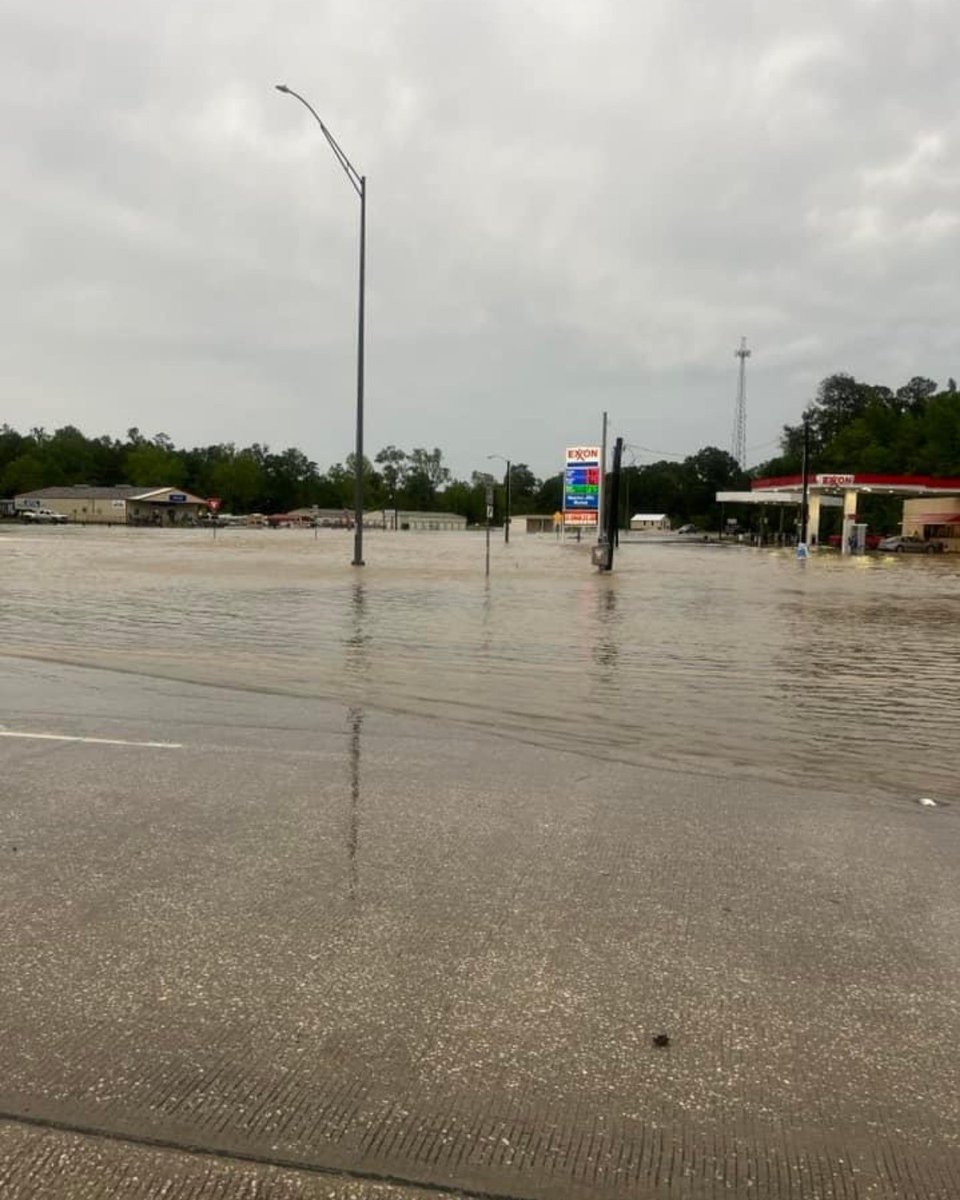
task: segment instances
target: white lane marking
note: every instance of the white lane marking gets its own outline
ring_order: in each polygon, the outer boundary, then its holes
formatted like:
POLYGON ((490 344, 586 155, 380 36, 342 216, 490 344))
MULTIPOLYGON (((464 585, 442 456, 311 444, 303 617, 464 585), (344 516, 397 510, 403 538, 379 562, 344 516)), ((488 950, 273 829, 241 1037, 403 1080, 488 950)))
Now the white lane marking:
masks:
POLYGON ((48 733, 23 732, 0 730, 0 737, 103 745, 173 749, 183 748, 183 744, 179 743, 152 741, 137 741, 118 739, 64 735, 48 733))

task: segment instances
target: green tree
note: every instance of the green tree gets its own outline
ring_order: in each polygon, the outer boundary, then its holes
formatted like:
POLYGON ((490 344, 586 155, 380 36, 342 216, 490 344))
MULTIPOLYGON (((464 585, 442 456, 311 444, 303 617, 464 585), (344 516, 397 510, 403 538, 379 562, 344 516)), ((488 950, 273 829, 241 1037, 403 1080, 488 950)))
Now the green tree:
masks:
MULTIPOLYGON (((960 399, 948 382, 947 389, 937 394, 935 381, 917 375, 897 389, 859 382, 848 376, 828 376, 820 386, 816 400, 805 412, 811 426, 810 471, 849 471, 880 474, 925 473, 948 475, 960 474, 960 446, 957 435, 960 399)), ((804 425, 784 427, 781 456, 757 467, 755 476, 790 474, 800 471, 804 425)))
POLYGON ((896 399, 903 408, 910 412, 918 415, 922 414, 927 402, 937 391, 937 384, 928 378, 916 376, 896 391, 896 399))
POLYGON ((0 479, 8 466, 20 456, 26 446, 27 440, 5 422, 0 428, 0 479))
POLYGON ((515 514, 532 513, 535 509, 537 497, 542 485, 526 463, 517 463, 511 465, 510 473, 511 497, 511 512, 515 514))
POLYGON ((223 511, 245 513, 257 511, 260 502, 264 500, 265 484, 265 473, 262 464, 255 455, 248 450, 236 452, 230 447, 231 453, 220 458, 212 464, 209 474, 210 486, 200 494, 216 496, 221 499, 223 511))
POLYGON ((485 518, 485 499, 483 490, 458 479, 451 481, 437 497, 437 505, 440 511, 456 513, 466 517, 469 523, 474 524, 481 523, 485 518))
POLYGON ((442 463, 442 451, 436 447, 431 451, 421 448, 414 448, 409 455, 409 467, 404 489, 411 509, 429 511, 436 507, 437 492, 450 478, 449 469, 442 463))
POLYGON ((399 496, 404 488, 409 469, 408 455, 403 450, 389 444, 379 451, 376 457, 376 463, 380 465, 383 484, 385 505, 387 504, 395 510, 399 508, 399 496))
POLYGON ((563 473, 561 472, 542 481, 536 493, 533 504, 533 511, 543 515, 550 515, 561 510, 563 501, 563 473))
POLYGON ((720 516, 716 495, 719 491, 734 491, 746 488, 749 482, 748 477, 734 457, 726 451, 713 446, 707 446, 685 459, 682 465, 684 484, 684 505, 682 511, 670 512, 671 516, 705 526, 715 526, 720 516))
POLYGON ((34 451, 18 457, 8 464, 0 477, 0 493, 11 496, 49 486, 48 471, 46 465, 34 451))
MULTIPOLYGON (((383 507, 385 502, 385 491, 382 476, 375 468, 370 459, 364 456, 362 474, 362 496, 363 506, 365 510, 383 507)), ((356 455, 352 453, 347 456, 345 465, 351 481, 349 505, 352 511, 355 504, 356 470, 356 455)))
POLYGON ((314 502, 315 485, 318 479, 317 466, 299 449, 291 446, 278 454, 268 453, 267 448, 254 445, 249 452, 262 461, 266 475, 267 511, 288 511, 294 508, 308 505, 314 502))
POLYGON ((68 483, 89 483, 100 482, 97 478, 95 444, 88 440, 80 430, 73 426, 64 426, 56 431, 43 445, 42 452, 51 479, 68 483))
POLYGON ((144 441, 127 451, 125 459, 125 471, 129 483, 142 486, 166 486, 183 487, 186 477, 186 466, 180 455, 152 443, 144 441))

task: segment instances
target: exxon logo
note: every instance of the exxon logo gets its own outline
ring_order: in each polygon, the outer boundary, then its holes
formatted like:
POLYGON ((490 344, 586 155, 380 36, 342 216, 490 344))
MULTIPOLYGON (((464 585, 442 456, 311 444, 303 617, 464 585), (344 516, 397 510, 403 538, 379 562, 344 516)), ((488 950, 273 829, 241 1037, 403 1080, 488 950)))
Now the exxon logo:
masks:
POLYGON ((566 458, 567 462, 599 462, 600 452, 598 447, 573 447, 566 450, 566 458))

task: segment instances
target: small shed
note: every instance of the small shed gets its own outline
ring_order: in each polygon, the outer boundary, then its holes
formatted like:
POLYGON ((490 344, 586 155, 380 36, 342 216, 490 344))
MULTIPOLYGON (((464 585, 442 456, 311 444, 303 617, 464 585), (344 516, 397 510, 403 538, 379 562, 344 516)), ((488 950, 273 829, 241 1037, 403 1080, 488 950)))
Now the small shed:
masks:
POLYGON ((637 513, 630 518, 630 530, 665 531, 671 530, 671 523, 669 517, 662 513, 637 513))

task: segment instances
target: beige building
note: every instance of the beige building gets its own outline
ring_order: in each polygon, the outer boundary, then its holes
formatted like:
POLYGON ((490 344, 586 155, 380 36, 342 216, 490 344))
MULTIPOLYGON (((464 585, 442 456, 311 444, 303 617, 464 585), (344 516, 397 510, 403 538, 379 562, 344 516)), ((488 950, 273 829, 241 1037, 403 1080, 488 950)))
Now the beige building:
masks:
POLYGON ((421 512, 402 510, 396 511, 389 508, 385 510, 364 512, 364 526, 392 530, 397 529, 403 531, 461 531, 466 529, 468 519, 460 514, 449 512, 421 512))
POLYGON ((167 527, 193 523, 207 508, 206 501, 180 489, 168 487, 148 488, 132 485, 101 487, 94 485, 51 486, 18 495, 14 501, 16 509, 47 508, 64 515, 71 521, 84 524, 125 524, 167 527))
POLYGON ((520 526, 527 534, 536 533, 552 533, 558 531, 562 523, 562 513, 556 513, 551 515, 533 514, 516 515, 511 518, 511 526, 513 530, 520 526))
POLYGON ((960 495, 938 497, 934 496, 904 500, 902 530, 904 535, 920 536, 926 540, 941 542, 947 551, 960 553, 960 495))

